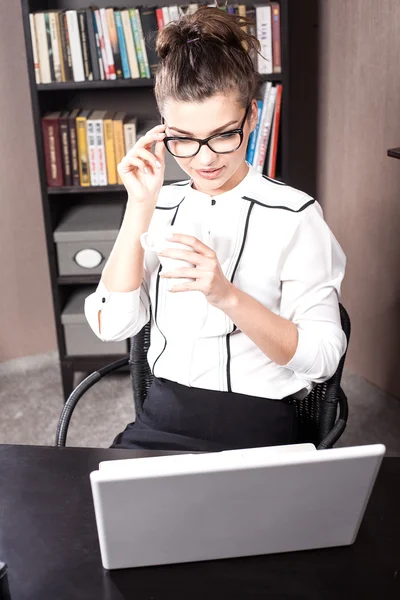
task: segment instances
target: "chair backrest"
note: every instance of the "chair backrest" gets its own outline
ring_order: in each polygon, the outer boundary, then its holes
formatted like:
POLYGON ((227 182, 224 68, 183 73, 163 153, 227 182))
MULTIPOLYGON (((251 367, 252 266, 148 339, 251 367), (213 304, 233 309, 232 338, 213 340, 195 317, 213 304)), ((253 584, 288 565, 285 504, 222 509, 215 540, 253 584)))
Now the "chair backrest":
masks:
MULTIPOLYGON (((337 371, 329 381, 316 385, 310 394, 305 399, 295 401, 299 430, 299 442, 306 441, 314 443, 318 445, 332 429, 335 423, 337 412, 340 389, 340 384, 347 350, 340 361, 337 371)), ((149 389, 154 377, 150 369, 147 359, 147 354, 150 344, 150 319, 138 334, 131 338, 130 358, 129 363, 136 414, 140 413, 149 389)), ((349 316, 344 307, 340 304, 340 313, 342 328, 349 343, 351 327, 349 316)))

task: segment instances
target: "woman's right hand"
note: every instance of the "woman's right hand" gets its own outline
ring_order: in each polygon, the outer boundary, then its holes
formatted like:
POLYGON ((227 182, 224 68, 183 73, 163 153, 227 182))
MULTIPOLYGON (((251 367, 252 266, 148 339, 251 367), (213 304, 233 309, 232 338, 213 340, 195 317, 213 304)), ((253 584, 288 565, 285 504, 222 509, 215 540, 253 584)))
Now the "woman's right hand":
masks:
POLYGON ((128 199, 135 204, 147 204, 153 208, 155 208, 158 196, 164 181, 165 161, 165 147, 163 141, 165 134, 166 124, 160 124, 150 130, 135 143, 131 150, 129 150, 117 167, 118 172, 128 193, 128 199), (151 151, 152 147, 155 142, 154 155, 151 151))

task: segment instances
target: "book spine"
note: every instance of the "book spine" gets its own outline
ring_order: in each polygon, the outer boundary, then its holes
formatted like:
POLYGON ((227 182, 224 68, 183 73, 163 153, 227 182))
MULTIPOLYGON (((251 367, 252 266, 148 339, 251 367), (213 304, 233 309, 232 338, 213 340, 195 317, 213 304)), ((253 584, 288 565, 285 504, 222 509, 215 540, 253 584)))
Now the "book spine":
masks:
POLYGON ((281 49, 280 26, 280 8, 279 3, 275 2, 271 2, 271 6, 272 30, 272 46, 273 68, 273 73, 282 73, 281 54, 281 49))
POLYGON ((47 44, 47 48, 49 59, 50 69, 51 81, 54 82, 56 81, 53 52, 51 35, 50 18, 49 13, 45 13, 45 24, 47 44))
POLYGON ((35 23, 35 19, 33 13, 30 13, 29 15, 32 49, 34 68, 35 78, 36 84, 41 84, 40 75, 39 58, 37 44, 37 40, 35 23))
POLYGON ((161 8, 157 8, 156 10, 156 14, 158 30, 161 31, 164 27, 165 26, 164 22, 163 9, 161 8))
POLYGON ((136 141, 136 124, 134 123, 127 123, 125 124, 124 125, 124 135, 125 151, 128 152, 135 145, 136 141))
MULTIPOLYGON (((246 5, 242 4, 239 4, 238 7, 238 15, 245 18, 247 17, 246 5)), ((246 33, 248 29, 246 25, 243 25, 242 28, 246 33)))
POLYGON ((252 166, 254 161, 255 151, 261 120, 262 111, 263 107, 263 100, 257 100, 258 109, 258 113, 256 127, 252 132, 250 136, 247 154, 246 159, 252 166))
POLYGON ((77 11, 73 10, 66 11, 70 44, 74 82, 85 81, 85 77, 80 35, 78 22, 77 11))
POLYGON ((99 9, 95 9, 95 16, 98 33, 101 52, 103 67, 104 69, 105 79, 108 80, 110 79, 109 68, 108 64, 106 51, 105 46, 105 40, 102 25, 99 9))
MULTIPOLYGON (((125 155, 125 151, 123 129, 123 120, 113 120, 113 130, 114 140, 115 156, 116 166, 121 162, 125 155)), ((117 170, 117 181, 120 186, 123 182, 117 170)))
POLYGON ((61 29, 60 16, 60 11, 55 13, 56 28, 57 32, 58 50, 60 62, 61 76, 61 81, 66 83, 66 74, 64 57, 63 52, 63 42, 61 29))
POLYGON ((121 58, 123 77, 128 80, 131 76, 128 57, 123 26, 121 14, 121 11, 115 9, 115 22, 119 45, 121 58))
POLYGON ((117 182, 117 178, 116 161, 114 145, 113 127, 113 123, 112 119, 104 119, 104 134, 105 150, 106 158, 107 176, 107 180, 109 185, 115 185, 117 182))
POLYGON ((73 186, 79 186, 80 184, 79 161, 77 140, 76 129, 76 117, 68 117, 69 135, 71 155, 72 183, 73 186))
POLYGON ((95 11, 92 11, 93 23, 93 27, 95 39, 97 55, 97 62, 99 70, 100 77, 100 81, 105 79, 105 75, 102 57, 100 42, 99 32, 98 32, 96 16, 94 12, 95 11))
POLYGON ((59 125, 58 119, 48 119, 44 118, 42 121, 42 127, 44 147, 45 160, 47 183, 49 187, 58 187, 64 185, 62 166, 59 125))
POLYGON ((140 13, 139 9, 135 8, 134 10, 135 14, 135 18, 138 25, 139 36, 142 52, 146 73, 146 78, 150 78, 151 76, 148 57, 146 46, 143 29, 141 19, 140 13))
POLYGON ((254 165, 258 172, 262 173, 264 166, 267 148, 271 130, 272 121, 276 99, 277 89, 276 87, 272 87, 269 94, 268 98, 267 109, 265 118, 265 122, 263 122, 260 131, 260 145, 259 152, 257 160, 254 165))
POLYGON ((77 12, 78 20, 82 49, 82 56, 83 60, 85 80, 93 81, 93 73, 91 65, 89 45, 88 38, 88 33, 86 21, 86 10, 82 9, 77 12))
POLYGON ((122 10, 121 13, 122 24, 123 26, 126 44, 129 64, 130 72, 132 78, 140 78, 139 68, 134 41, 129 10, 122 10))
POLYGON ((64 186, 72 186, 72 175, 71 166, 70 149, 69 134, 68 119, 65 115, 60 118, 60 130, 61 146, 62 156, 64 175, 64 186))
POLYGON ((38 46, 39 62, 40 75, 41 83, 51 83, 51 75, 50 68, 49 55, 47 45, 47 38, 44 13, 35 13, 35 22, 37 37, 38 46))
POLYGON ((113 8, 106 8, 106 15, 109 34, 111 47, 115 67, 116 79, 123 79, 122 63, 121 54, 119 46, 117 29, 116 28, 114 12, 113 8))
POLYGON ((136 54, 140 76, 142 78, 146 78, 146 71, 142 49, 139 31, 138 24, 136 18, 135 10, 133 8, 129 9, 129 13, 131 24, 133 38, 136 54))
POLYGON ((64 11, 60 18, 62 22, 62 28, 64 32, 65 38, 65 55, 64 53, 65 61, 66 75, 68 81, 74 81, 72 65, 72 60, 70 43, 68 27, 67 17, 64 11))
POLYGON ((150 76, 154 76, 157 69, 158 61, 158 57, 154 45, 155 34, 158 32, 157 23, 156 11, 154 7, 143 7, 138 10, 139 17, 142 25, 143 37, 143 43, 146 49, 150 76))
POLYGON ((259 39, 261 46, 260 54, 258 56, 258 70, 260 74, 269 74, 273 72, 272 57, 272 40, 271 17, 271 6, 267 5, 265 6, 256 6, 257 39, 259 39))
POLYGON ((170 21, 174 21, 178 20, 180 16, 179 13, 178 6, 176 5, 173 5, 169 6, 169 11, 170 21))
POLYGON ((164 27, 169 23, 171 19, 170 16, 169 7, 167 6, 163 6, 162 9, 163 17, 164 27))
POLYGON ((109 34, 106 15, 106 9, 101 7, 100 12, 101 24, 103 32, 105 48, 107 60, 109 77, 110 80, 115 80, 116 78, 115 68, 114 61, 109 34))
MULTIPOLYGON (((251 22, 247 27, 248 34, 257 37, 256 16, 256 11, 254 7, 246 7, 246 16, 251 22)), ((256 50, 252 50, 248 53, 253 63, 254 67, 257 72, 258 68, 258 54, 256 50)))
POLYGON ((95 120, 87 119, 87 138, 88 154, 90 177, 90 182, 91 186, 95 186, 99 185, 99 179, 98 175, 99 173, 97 155, 96 139, 95 130, 95 120))
POLYGON ((103 119, 99 119, 95 121, 96 150, 97 148, 97 162, 99 169, 99 181, 98 185, 103 186, 108 184, 105 151, 104 139, 103 126, 103 119))
POLYGON ((90 178, 88 156, 87 140, 86 125, 86 117, 82 117, 78 116, 76 119, 77 141, 78 147, 78 162, 79 166, 80 186, 90 186, 90 178))
POLYGON ((268 162, 268 176, 274 179, 276 172, 276 163, 278 143, 281 111, 281 105, 283 88, 281 84, 277 84, 277 91, 275 107, 272 129, 271 137, 271 141, 268 162))
POLYGON ((87 37, 89 48, 90 59, 90 63, 91 71, 93 75, 93 80, 100 80, 101 78, 98 57, 98 50, 96 42, 96 38, 94 28, 93 11, 89 8, 85 8, 86 19, 87 37))
POLYGON ((54 66, 55 82, 62 82, 61 65, 60 57, 59 52, 59 45, 57 33, 57 15, 54 13, 48 13, 50 30, 51 37, 51 41, 53 61, 54 66))
POLYGON ((262 85, 261 89, 263 94, 263 103, 261 115, 261 119, 259 132, 257 138, 254 157, 252 162, 253 166, 256 166, 258 159, 261 145, 261 141, 263 134, 263 129, 266 124, 266 118, 268 106, 268 100, 269 96, 272 86, 272 82, 267 82, 262 85))

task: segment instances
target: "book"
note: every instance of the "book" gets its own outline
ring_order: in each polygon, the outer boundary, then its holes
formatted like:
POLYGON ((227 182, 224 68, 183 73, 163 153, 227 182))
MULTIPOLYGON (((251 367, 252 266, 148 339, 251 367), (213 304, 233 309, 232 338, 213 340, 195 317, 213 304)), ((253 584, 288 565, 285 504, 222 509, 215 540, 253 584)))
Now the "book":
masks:
POLYGON ((254 160, 255 151, 258 135, 260 125, 263 106, 263 100, 259 99, 257 101, 258 109, 258 113, 256 126, 249 136, 249 140, 248 145, 246 156, 246 160, 252 165, 254 160))
POLYGON ((112 51, 110 38, 107 21, 106 8, 100 8, 99 11, 101 20, 101 24, 104 38, 104 43, 106 56, 107 60, 109 79, 112 80, 116 80, 116 75, 115 68, 114 59, 112 51))
POLYGON ((128 118, 124 121, 124 137, 125 153, 129 152, 130 149, 135 145, 137 137, 137 117, 132 117, 128 118))
POLYGON ((103 80, 106 78, 104 68, 102 57, 102 54, 100 42, 100 38, 97 23, 96 16, 94 11, 92 11, 93 27, 96 45, 97 57, 98 67, 99 69, 100 79, 103 80))
POLYGON ((151 76, 148 57, 146 46, 143 29, 142 25, 141 16, 139 9, 133 9, 138 29, 141 50, 146 74, 146 78, 150 78, 151 76))
MULTIPOLYGON (((125 155, 124 131, 123 128, 124 121, 126 118, 126 112, 119 112, 114 115, 113 124, 114 143, 115 157, 116 167, 121 162, 125 155)), ((122 180, 119 175, 117 170, 117 182, 122 185, 122 180)))
POLYGON ((34 13, 30 13, 29 15, 30 29, 32 49, 34 67, 34 71, 36 84, 41 84, 40 75, 39 58, 37 44, 37 42, 34 13))
MULTIPOLYGON (((256 12, 254 7, 246 7, 246 16, 251 22, 247 27, 247 31, 249 34, 257 37, 256 16, 256 12)), ((257 51, 253 49, 249 51, 249 55, 253 63, 255 70, 258 70, 258 55, 257 51)))
POLYGON ((165 26, 164 21, 163 10, 160 6, 159 8, 156 8, 156 12, 157 24, 158 30, 161 31, 164 27, 165 26))
POLYGON ((41 119, 43 138, 44 152, 47 183, 49 187, 54 187, 63 186, 64 182, 62 164, 62 159, 60 133, 60 122, 61 111, 46 113, 41 119))
POLYGON ((66 13, 69 38, 72 62, 73 78, 75 82, 85 81, 85 77, 83 60, 79 27, 78 23, 77 10, 67 10, 66 13))
POLYGON ((267 109, 265 113, 265 117, 260 126, 260 145, 257 160, 253 164, 256 170, 261 173, 263 172, 267 149, 270 136, 272 122, 277 92, 277 87, 273 86, 270 90, 267 102, 267 109))
POLYGON ((163 6, 162 8, 164 27, 171 21, 170 15, 169 8, 168 6, 163 6))
POLYGON ((60 125, 60 133, 61 149, 63 169, 64 179, 64 186, 72 186, 72 172, 71 168, 70 145, 69 135, 68 114, 68 110, 61 113, 59 121, 60 125))
POLYGON ((92 64, 90 54, 88 35, 88 30, 86 20, 86 9, 79 9, 77 12, 78 23, 81 41, 81 46, 84 70, 85 80, 92 81, 93 79, 93 75, 92 64))
POLYGON ((102 26, 102 22, 99 9, 95 9, 94 13, 95 15, 96 24, 99 38, 99 43, 100 45, 102 62, 104 70, 105 79, 108 80, 110 79, 110 76, 108 63, 106 50, 105 45, 105 40, 102 26))
POLYGON ((120 52, 121 58, 123 79, 127 79, 131 78, 131 75, 127 50, 122 19, 120 10, 115 10, 114 13, 115 22, 120 52))
POLYGON ((271 17, 271 5, 255 5, 256 15, 256 22, 257 38, 259 39, 261 46, 260 54, 258 54, 258 72, 261 74, 268 74, 273 73, 272 54, 272 40, 271 17))
POLYGON ((147 75, 142 48, 141 41, 137 17, 136 16, 135 9, 131 8, 129 11, 129 15, 130 19, 133 38, 136 54, 140 77, 144 79, 147 75))
POLYGON ((136 52, 130 18, 129 9, 121 10, 121 16, 122 24, 125 38, 130 74, 131 78, 139 78, 140 76, 138 63, 136 55, 136 52))
POLYGON ((103 186, 108 184, 107 175, 106 159, 105 150, 104 133, 103 120, 108 111, 102 111, 98 110, 92 112, 91 117, 95 124, 96 147, 97 155, 98 177, 98 185, 103 186))
POLYGON ((74 109, 69 113, 68 118, 69 135, 70 147, 71 167, 72 175, 72 186, 79 186, 80 184, 79 161, 77 139, 76 128, 76 119, 80 112, 80 109, 74 109))
POLYGON ((49 58, 50 70, 51 81, 54 82, 56 81, 53 53, 51 36, 51 32, 49 12, 44 13, 45 22, 45 26, 47 45, 47 50, 49 58))
POLYGON ((266 82, 260 87, 260 92, 262 95, 263 104, 262 108, 261 119, 256 144, 255 150, 252 163, 254 167, 258 162, 259 154, 263 136, 265 135, 264 129, 266 126, 266 116, 268 108, 268 100, 269 96, 272 86, 272 82, 266 82))
POLYGON ((34 13, 35 24, 38 50, 40 79, 42 84, 51 83, 51 79, 50 64, 49 55, 47 45, 47 39, 45 19, 44 13, 34 13))
MULTIPOLYGON (((97 45, 95 31, 94 26, 93 11, 89 8, 85 8, 86 18, 86 23, 87 37, 89 49, 90 59, 90 64, 93 77, 93 80, 101 80, 98 51, 101 49, 97 45)), ((101 53, 100 56, 101 59, 101 53)))
POLYGON ((99 185, 99 170, 97 148, 97 144, 95 126, 95 121, 92 117, 94 110, 88 117, 86 123, 87 143, 88 159, 89 163, 90 185, 95 186, 99 185))
POLYGON ((178 6, 176 5, 173 5, 169 6, 169 13, 170 21, 174 21, 179 19, 180 15, 179 14, 178 6))
POLYGON ((122 64, 117 31, 115 21, 114 12, 113 8, 106 8, 106 16, 111 47, 114 62, 116 78, 121 80, 123 77, 122 64))
POLYGON ((57 15, 54 11, 48 14, 48 15, 50 31, 52 52, 54 71, 55 82, 62 82, 61 63, 59 49, 59 43, 57 27, 57 15))
POLYGON ((82 110, 76 118, 76 131, 78 151, 78 159, 80 182, 80 186, 90 186, 90 176, 88 155, 87 134, 86 127, 88 118, 91 112, 90 110, 82 110))
POLYGON ((281 54, 281 47, 280 24, 280 6, 278 2, 270 2, 271 9, 272 13, 271 17, 272 19, 272 49, 273 71, 275 73, 282 73, 281 54))
POLYGON ((74 81, 73 76, 72 61, 70 45, 68 29, 67 19, 65 11, 61 11, 58 16, 59 16, 60 30, 61 34, 62 52, 62 61, 63 59, 66 81, 74 81))
POLYGON ((58 46, 58 52, 60 61, 61 77, 62 83, 67 81, 67 77, 65 68, 65 64, 63 54, 63 49, 61 29, 60 20, 60 16, 61 10, 57 10, 55 13, 56 26, 58 46))
POLYGON ((283 88, 282 84, 277 84, 276 88, 277 88, 275 107, 271 132, 271 139, 268 160, 268 165, 267 170, 268 176, 274 179, 276 172, 276 162, 278 143, 280 121, 281 111, 281 104, 282 98, 283 88))
POLYGON ((105 114, 103 121, 104 133, 105 154, 106 156, 107 176, 107 180, 109 185, 113 185, 117 184, 117 177, 116 160, 114 142, 113 122, 114 112, 110 111, 105 114))
POLYGON ((145 46, 147 55, 149 71, 150 71, 150 76, 154 76, 158 65, 158 56, 155 49, 155 38, 158 30, 157 23, 156 11, 154 7, 146 7, 148 6, 139 8, 139 12, 143 33, 143 42, 145 46))

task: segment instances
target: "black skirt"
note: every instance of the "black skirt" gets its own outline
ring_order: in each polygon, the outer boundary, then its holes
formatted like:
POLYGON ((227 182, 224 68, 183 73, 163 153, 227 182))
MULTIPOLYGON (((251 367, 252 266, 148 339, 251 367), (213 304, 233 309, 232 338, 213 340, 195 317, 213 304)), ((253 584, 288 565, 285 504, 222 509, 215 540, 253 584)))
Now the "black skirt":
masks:
POLYGON ((136 416, 136 421, 128 425, 115 439, 110 448, 122 448, 148 450, 215 451, 296 443, 297 431, 295 409, 291 396, 281 400, 275 400, 231 392, 223 392, 185 386, 167 379, 155 377, 150 387, 141 413, 136 416))

